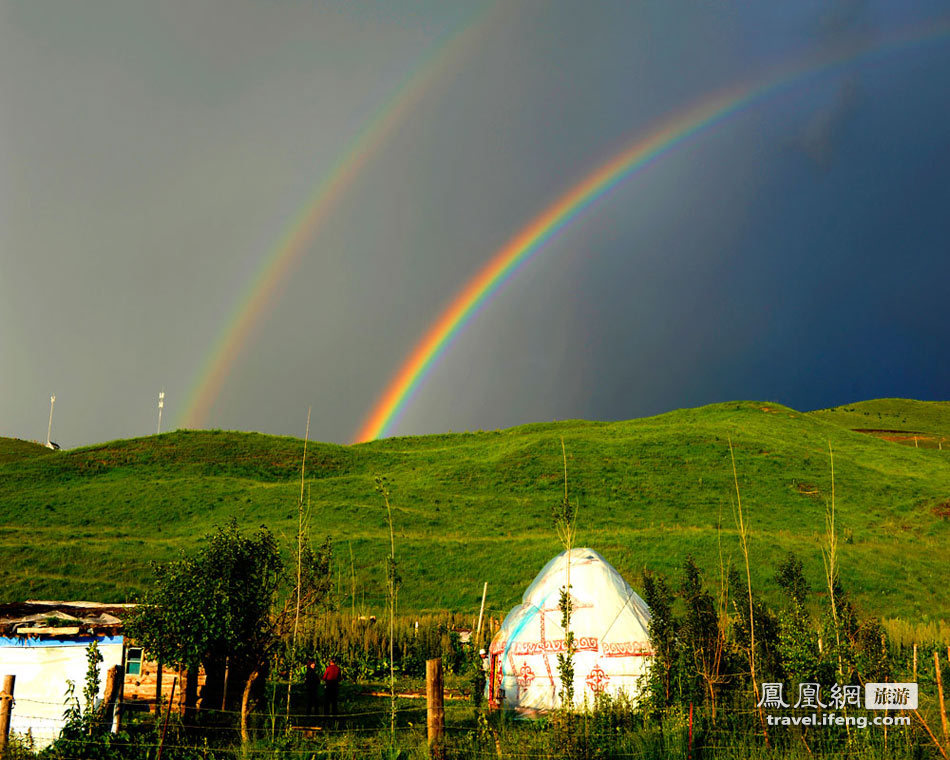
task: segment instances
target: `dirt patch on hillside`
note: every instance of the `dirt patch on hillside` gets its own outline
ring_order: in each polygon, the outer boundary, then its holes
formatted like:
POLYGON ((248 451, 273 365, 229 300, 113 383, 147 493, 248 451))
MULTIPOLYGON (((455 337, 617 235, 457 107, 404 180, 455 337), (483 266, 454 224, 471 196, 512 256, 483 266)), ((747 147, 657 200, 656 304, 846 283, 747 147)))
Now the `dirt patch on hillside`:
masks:
POLYGON ((946 500, 933 506, 931 509, 934 515, 945 520, 950 520, 950 500, 946 500))
POLYGON ((915 446, 919 448, 943 448, 943 444, 947 442, 946 436, 915 431, 884 429, 871 429, 857 428, 852 431, 871 435, 881 440, 915 446))

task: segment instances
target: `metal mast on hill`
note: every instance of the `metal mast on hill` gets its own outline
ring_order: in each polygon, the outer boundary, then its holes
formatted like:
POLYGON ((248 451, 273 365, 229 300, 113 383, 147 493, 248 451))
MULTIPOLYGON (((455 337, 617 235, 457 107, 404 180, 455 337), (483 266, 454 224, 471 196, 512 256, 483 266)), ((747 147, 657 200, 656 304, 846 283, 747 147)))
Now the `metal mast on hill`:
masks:
POLYGON ((50 410, 48 430, 46 445, 47 448, 53 448, 51 441, 51 427, 52 421, 53 411, 55 400, 55 394, 52 394, 50 398, 50 410))

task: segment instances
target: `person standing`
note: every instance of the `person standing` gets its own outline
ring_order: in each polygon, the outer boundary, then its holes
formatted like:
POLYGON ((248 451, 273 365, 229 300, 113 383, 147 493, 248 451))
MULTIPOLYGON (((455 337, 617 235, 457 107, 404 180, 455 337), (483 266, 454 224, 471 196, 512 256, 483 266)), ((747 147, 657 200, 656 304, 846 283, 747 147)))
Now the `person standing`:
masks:
POLYGON ((310 659, 307 664, 304 680, 306 700, 306 712, 308 716, 312 716, 317 708, 319 693, 320 676, 316 664, 316 660, 310 659))
POLYGON ((342 678, 342 671, 331 657, 322 677, 325 685, 325 710, 327 715, 338 715, 338 705, 339 685, 342 678))

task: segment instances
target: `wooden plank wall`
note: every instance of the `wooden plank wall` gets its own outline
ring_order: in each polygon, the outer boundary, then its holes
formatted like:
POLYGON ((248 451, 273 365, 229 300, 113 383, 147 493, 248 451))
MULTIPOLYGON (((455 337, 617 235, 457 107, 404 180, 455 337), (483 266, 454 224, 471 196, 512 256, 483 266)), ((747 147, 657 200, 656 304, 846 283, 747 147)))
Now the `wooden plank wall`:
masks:
MULTIPOLYGON (((159 704, 166 704, 171 697, 172 685, 177 676, 178 680, 175 690, 172 708, 178 712, 184 711, 185 681, 186 673, 175 669, 163 668, 153 661, 143 660, 140 674, 126 674, 124 681, 124 701, 148 705, 149 711, 155 711, 159 704)), ((202 668, 198 676, 198 690, 199 694, 206 680, 206 676, 202 668)), ((201 702, 199 698, 197 707, 201 707, 201 702)))

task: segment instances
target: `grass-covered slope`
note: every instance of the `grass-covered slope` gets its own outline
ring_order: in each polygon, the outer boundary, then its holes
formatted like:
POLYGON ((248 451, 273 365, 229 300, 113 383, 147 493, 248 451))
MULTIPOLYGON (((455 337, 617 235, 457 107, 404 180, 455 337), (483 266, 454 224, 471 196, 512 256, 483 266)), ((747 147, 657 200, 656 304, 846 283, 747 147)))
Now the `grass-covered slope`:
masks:
POLYGON ((52 450, 38 443, 18 439, 4 438, 0 438, 0 464, 18 461, 32 457, 41 456, 52 453, 52 450))
MULTIPOLYGON (((765 594, 775 594, 774 568, 790 549, 799 554, 815 587, 821 576, 820 538, 830 489, 828 443, 834 448, 837 507, 843 581, 867 611, 916 620, 950 617, 950 518, 950 451, 899 445, 851 430, 832 413, 805 414, 774 404, 743 402, 676 411, 653 418, 613 423, 573 421, 530 425, 504 431, 396 438, 350 447, 310 443, 306 457, 314 538, 332 535, 336 548, 338 599, 349 608, 355 570, 356 602, 378 612, 384 597, 384 562, 389 542, 385 508, 373 485, 376 473, 391 480, 403 609, 476 610, 483 580, 489 582, 489 606, 505 612, 545 562, 559 550, 551 526, 551 507, 563 494, 560 437, 567 447, 571 495, 579 500, 579 542, 601 551, 637 588, 643 567, 676 575, 688 552, 712 573, 718 573, 720 542, 726 561, 740 561, 733 514, 734 489, 727 439, 733 440, 752 552, 754 582, 765 594)), ((0 463, 0 580, 6 601, 28 597, 126 600, 150 579, 149 560, 169 560, 214 526, 234 517, 248 528, 266 523, 290 547, 295 529, 302 440, 244 433, 183 431, 0 463)), ((934 434, 948 431, 942 407, 928 412, 934 434)))
POLYGON ((811 416, 860 432, 864 432, 886 440, 910 445, 940 448, 950 443, 950 402, 929 402, 890 398, 862 402, 811 412, 811 416))

